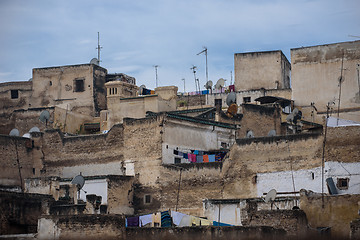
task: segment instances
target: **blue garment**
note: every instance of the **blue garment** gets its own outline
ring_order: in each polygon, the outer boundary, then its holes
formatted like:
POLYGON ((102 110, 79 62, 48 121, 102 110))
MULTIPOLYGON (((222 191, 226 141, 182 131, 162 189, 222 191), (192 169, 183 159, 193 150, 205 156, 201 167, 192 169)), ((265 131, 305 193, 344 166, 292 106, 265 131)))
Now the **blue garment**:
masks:
POLYGON ((183 158, 188 159, 188 154, 187 153, 183 153, 183 158))
POLYGON ((197 155, 196 158, 196 162, 198 163, 202 163, 203 161, 203 156, 201 155, 197 155))
POLYGON ((199 154, 199 151, 198 150, 194 150, 193 154, 194 153, 195 154, 199 154))
POLYGON ((163 211, 165 212, 161 212, 161 227, 171 227, 172 225, 172 219, 168 211, 163 211))
POLYGON ((215 162, 215 155, 208 155, 209 158, 209 162, 215 162))
POLYGON ((215 221, 213 221, 213 226, 234 226, 234 225, 223 223, 215 221))

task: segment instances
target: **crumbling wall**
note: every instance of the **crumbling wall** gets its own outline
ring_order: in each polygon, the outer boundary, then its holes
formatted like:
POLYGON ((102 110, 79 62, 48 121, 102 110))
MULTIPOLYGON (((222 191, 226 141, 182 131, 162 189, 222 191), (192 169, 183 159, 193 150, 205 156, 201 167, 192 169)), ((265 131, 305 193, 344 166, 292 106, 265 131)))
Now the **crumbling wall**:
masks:
POLYGON ((206 97, 209 95, 178 95, 177 98, 177 105, 178 109, 179 107, 196 106, 206 105, 206 97))
POLYGON ((116 125, 106 134, 80 136, 74 137, 64 137, 60 131, 56 130, 50 130, 46 131, 43 137, 43 145, 44 163, 46 166, 46 176, 73 177, 81 172, 86 176, 116 174, 122 174, 122 167, 121 162, 123 159, 123 129, 122 125, 116 125))
POLYGON ((308 192, 302 192, 300 199, 300 208, 306 213, 309 223, 310 227, 314 228, 323 227, 331 227, 331 237, 346 238, 350 237, 350 222, 358 218, 358 214, 360 198, 360 194, 352 195, 336 195, 330 196, 326 195, 323 197, 319 194, 308 192))
POLYGON ((107 70, 101 67, 94 65, 93 72, 93 93, 94 103, 95 117, 101 116, 100 115, 100 111, 103 110, 107 109, 106 89, 105 84, 106 80, 107 70))
POLYGON ((22 193, 6 192, 0 191, 0 235, 15 234, 36 233, 37 225, 38 218, 43 214, 47 213, 49 204, 55 200, 50 195, 32 194, 26 194, 22 193))
POLYGON ((121 214, 130 215, 134 214, 133 201, 133 197, 134 193, 133 186, 134 178, 125 176, 109 176, 108 185, 107 213, 112 214, 121 214))
POLYGON ((252 131, 255 137, 259 137, 268 136, 269 130, 275 130, 277 135, 281 135, 281 120, 280 109, 275 107, 267 107, 259 105, 247 104, 243 104, 242 109, 243 117, 241 121, 241 127, 238 131, 237 136, 239 138, 246 138, 248 131, 252 131))

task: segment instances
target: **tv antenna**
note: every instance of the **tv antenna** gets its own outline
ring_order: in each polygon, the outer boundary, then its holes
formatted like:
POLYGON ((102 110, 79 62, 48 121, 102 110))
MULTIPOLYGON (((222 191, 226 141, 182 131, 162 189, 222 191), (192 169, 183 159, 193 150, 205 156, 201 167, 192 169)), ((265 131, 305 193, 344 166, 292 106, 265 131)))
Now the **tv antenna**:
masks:
POLYGON ((158 87, 158 69, 159 65, 154 65, 153 67, 155 68, 156 82, 156 87, 158 87))
MULTIPOLYGON (((76 185, 78 193, 78 199, 80 199, 80 191, 83 187, 85 183, 85 179, 84 178, 81 174, 81 171, 80 174, 76 176, 72 179, 71 184, 72 184, 76 185)), ((83 190, 86 194, 87 192, 83 190)))
POLYGON ((184 82, 184 95, 185 93, 185 78, 180 79, 184 82))
POLYGON ((338 79, 339 85, 338 83, 339 89, 339 96, 338 103, 337 120, 337 127, 339 123, 340 113, 340 109, 341 91, 342 83, 344 80, 343 72, 344 70, 343 66, 344 62, 344 50, 343 52, 341 66, 341 73, 339 78, 338 79))
POLYGON ((208 82, 208 70, 207 55, 207 47, 204 46, 203 49, 205 49, 197 54, 198 55, 203 54, 204 52, 206 59, 206 82, 208 82))
POLYGON ((100 45, 100 40, 99 31, 98 34, 98 45, 96 49, 98 50, 98 56, 97 61, 98 59, 98 64, 96 65, 100 65, 101 60, 100 59, 100 52, 102 47, 100 45))
POLYGON ((200 89, 199 79, 196 78, 196 70, 197 68, 194 64, 192 68, 189 68, 193 71, 195 82, 196 92, 198 92, 200 100, 201 108, 202 108, 201 94, 200 89))

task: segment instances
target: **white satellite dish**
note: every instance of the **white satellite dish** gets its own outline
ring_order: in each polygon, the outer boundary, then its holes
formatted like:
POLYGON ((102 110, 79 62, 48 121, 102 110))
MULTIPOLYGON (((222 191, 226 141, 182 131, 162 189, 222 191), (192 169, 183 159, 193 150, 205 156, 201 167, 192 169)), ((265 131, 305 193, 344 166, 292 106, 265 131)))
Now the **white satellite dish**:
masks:
POLYGON ((40 132, 40 129, 37 127, 36 126, 32 127, 29 131, 29 133, 36 132, 40 132))
POLYGON ((224 87, 225 86, 225 82, 226 80, 222 78, 220 78, 217 82, 214 88, 216 89, 220 89, 224 87))
POLYGON ((39 118, 41 122, 47 123, 50 118, 50 114, 49 111, 45 110, 43 111, 41 112, 43 113, 41 113, 39 118))
POLYGON ((253 131, 249 130, 246 134, 246 138, 254 138, 254 134, 253 131))
POLYGON ((20 136, 19 130, 15 128, 11 130, 9 134, 9 136, 20 136))
POLYGON ((21 137, 26 138, 31 138, 31 137, 30 133, 26 133, 21 137))
POLYGON ((276 131, 273 129, 269 131, 268 136, 271 137, 276 136, 276 131))
POLYGON ((265 197, 265 201, 266 203, 269 202, 273 202, 275 200, 277 193, 275 189, 271 189, 266 195, 265 197))
POLYGON ((211 89, 213 85, 213 82, 210 80, 207 82, 206 83, 204 86, 206 89, 211 89))
POLYGON ((90 64, 100 65, 99 64, 99 60, 96 58, 92 58, 90 62, 90 64))

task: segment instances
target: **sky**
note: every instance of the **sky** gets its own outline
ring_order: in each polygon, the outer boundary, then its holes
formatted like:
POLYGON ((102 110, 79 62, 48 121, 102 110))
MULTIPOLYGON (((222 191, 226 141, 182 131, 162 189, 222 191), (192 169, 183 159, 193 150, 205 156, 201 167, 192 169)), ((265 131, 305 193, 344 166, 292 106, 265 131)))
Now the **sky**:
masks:
POLYGON ((98 31, 101 45, 100 65, 107 69, 109 73, 123 73, 135 77, 138 86, 144 84, 148 89, 156 88, 155 65, 158 65, 158 86, 178 85, 180 93, 184 90, 184 78, 186 91, 195 91, 195 81, 191 66, 197 66, 196 74, 202 88, 206 81, 205 54, 196 55, 206 46, 208 50, 208 77, 215 83, 220 78, 226 79, 226 85, 230 84, 234 74, 234 54, 245 52, 282 50, 290 61, 290 49, 301 47, 348 41, 360 40, 360 0, 106 0, 102 1, 84 0, 0 0, 0 82, 17 81, 28 81, 32 76, 32 69, 37 68, 89 63, 92 58, 97 57, 98 31))

